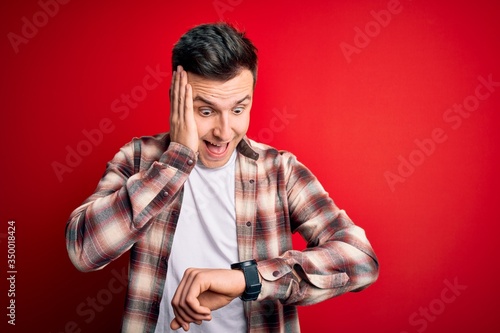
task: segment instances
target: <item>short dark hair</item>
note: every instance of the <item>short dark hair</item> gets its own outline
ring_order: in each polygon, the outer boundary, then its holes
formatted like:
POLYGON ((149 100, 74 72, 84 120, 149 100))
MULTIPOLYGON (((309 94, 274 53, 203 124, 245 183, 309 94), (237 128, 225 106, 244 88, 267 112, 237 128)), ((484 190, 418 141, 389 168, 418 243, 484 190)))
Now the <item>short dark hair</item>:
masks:
POLYGON ((252 73, 255 85, 257 77, 257 49, 250 40, 246 37, 244 32, 241 32, 232 26, 226 23, 217 23, 213 24, 205 24, 199 25, 191 29, 184 34, 175 45, 172 52, 172 66, 174 71, 179 64, 187 71, 211 79, 225 81, 234 78, 244 68, 249 69, 252 73))

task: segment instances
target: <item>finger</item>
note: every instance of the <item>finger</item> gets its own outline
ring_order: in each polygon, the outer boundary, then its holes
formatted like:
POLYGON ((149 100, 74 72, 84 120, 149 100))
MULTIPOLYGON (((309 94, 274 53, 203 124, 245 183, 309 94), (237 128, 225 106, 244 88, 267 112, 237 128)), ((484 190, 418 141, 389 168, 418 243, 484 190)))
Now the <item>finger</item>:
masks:
POLYGON ((180 305, 180 295, 183 284, 183 283, 182 279, 181 282, 177 288, 171 301, 171 304, 174 314, 175 317, 171 324, 172 325, 178 325, 177 329, 181 326, 182 326, 181 318, 178 309, 179 303, 180 305))
POLYGON ((179 82, 180 73, 179 68, 179 66, 175 72, 174 70, 174 75, 172 79, 171 87, 172 95, 172 100, 173 104, 171 104, 175 107, 177 107, 177 101, 179 82))
POLYGON ((199 278, 199 271, 195 270, 188 270, 183 279, 184 281, 183 287, 180 291, 181 298, 181 302, 180 307, 184 312, 190 318, 189 323, 197 320, 207 320, 211 313, 210 309, 201 305, 197 297, 205 290, 200 287, 199 278))
POLYGON ((186 83, 185 94, 185 119, 186 123, 194 123, 193 104, 192 87, 190 84, 186 83))
POLYGON ((181 67, 180 74, 178 92, 178 107, 179 121, 183 122, 183 125, 185 125, 185 116, 186 112, 185 107, 186 96, 187 74, 181 67))
POLYGON ((172 307, 178 323, 182 326, 187 323, 187 324, 198 321, 205 320, 209 319, 210 313, 209 309, 203 307, 202 312, 193 311, 193 306, 186 301, 186 296, 190 288, 192 288, 192 284, 193 278, 196 274, 196 270, 188 269, 185 273, 176 291, 172 300, 172 307))
POLYGON ((189 321, 189 317, 185 313, 183 309, 181 304, 183 300, 181 296, 185 285, 185 279, 184 276, 176 290, 173 298, 172 299, 171 303, 175 318, 175 323, 179 325, 178 329, 181 325, 184 329, 186 325, 189 321))
POLYGON ((188 331, 189 329, 189 324, 185 323, 187 324, 181 325, 177 320, 177 318, 174 318, 170 324, 170 328, 173 330, 177 330, 181 328, 182 327, 184 331, 188 331))
POLYGON ((199 299, 203 294, 206 290, 200 282, 200 272, 193 272, 186 276, 186 283, 182 292, 182 296, 183 302, 181 305, 182 310, 192 319, 188 322, 194 322, 209 321, 212 319, 211 312, 210 308, 202 305, 199 299))
MULTIPOLYGON (((176 318, 175 318, 171 321, 170 326, 170 328, 173 330, 177 330, 181 328, 181 326, 178 322, 176 318)), ((201 325, 202 323, 202 321, 195 321, 194 323, 197 325, 201 325)), ((189 330, 189 325, 187 327, 189 330)))
POLYGON ((174 70, 172 74, 171 84, 169 89, 169 93, 170 101, 172 101, 172 95, 174 91, 174 87, 175 79, 177 74, 178 73, 174 70))
POLYGON ((186 303, 190 312, 193 312, 200 315, 203 315, 203 319, 207 319, 211 312, 211 310, 207 307, 203 306, 200 302, 199 297, 208 289, 201 283, 199 275, 194 275, 186 282, 186 286, 190 286, 185 288, 184 288, 182 296, 186 303))
POLYGON ((202 286, 200 282, 200 271, 195 269, 188 269, 183 277, 183 287, 180 292, 181 299, 188 303, 190 310, 200 313, 206 314, 210 311, 208 308, 202 307, 200 305, 198 298, 205 290, 202 286), (200 308, 201 312, 196 308, 200 308))
MULTIPOLYGON (((171 125, 173 125, 178 121, 179 115, 178 105, 179 83, 180 71, 179 73, 179 68, 178 66, 178 70, 174 72, 172 79, 171 86, 171 101, 170 99, 171 107, 171 113, 170 117, 171 125)), ((175 126, 170 126, 173 127, 175 126)))
POLYGON ((178 322, 176 318, 175 318, 171 321, 170 326, 170 328, 173 330, 177 330, 182 327, 181 326, 178 322))

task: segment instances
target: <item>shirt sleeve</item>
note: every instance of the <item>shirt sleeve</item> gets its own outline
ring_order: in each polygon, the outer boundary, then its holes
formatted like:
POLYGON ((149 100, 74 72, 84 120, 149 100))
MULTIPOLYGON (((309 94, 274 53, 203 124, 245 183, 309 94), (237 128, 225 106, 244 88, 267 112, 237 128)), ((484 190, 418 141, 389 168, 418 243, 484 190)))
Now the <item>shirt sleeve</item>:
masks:
POLYGON ((345 212, 337 207, 317 179, 307 168, 297 161, 293 155, 287 153, 286 160, 285 174, 289 213, 293 231, 298 233, 307 241, 307 247, 304 251, 292 250, 287 251, 279 257, 258 262, 258 267, 262 280, 262 289, 258 300, 279 299, 283 304, 303 305, 314 304, 350 291, 360 291, 375 282, 378 277, 378 260, 365 234, 364 230, 354 224, 345 212))
MULTIPOLYGON (((134 174, 133 151, 133 144, 129 143, 121 149, 108 164, 106 170, 95 191, 83 204, 72 212, 66 226, 66 244, 69 257, 76 268, 82 271, 90 271, 100 269, 127 251, 150 227, 152 219, 173 200, 175 196, 180 190, 195 164, 196 157, 193 151, 182 145, 171 142, 166 151, 157 153, 159 159, 152 162, 148 168, 134 174)), ((143 145, 142 152, 151 156, 151 152, 159 148, 143 145)))

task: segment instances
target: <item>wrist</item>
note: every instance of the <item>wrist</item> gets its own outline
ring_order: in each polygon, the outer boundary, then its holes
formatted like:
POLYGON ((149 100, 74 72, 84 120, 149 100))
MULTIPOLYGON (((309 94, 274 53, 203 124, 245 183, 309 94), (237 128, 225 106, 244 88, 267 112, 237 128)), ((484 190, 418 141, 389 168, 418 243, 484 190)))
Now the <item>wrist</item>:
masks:
POLYGON ((237 293, 238 297, 242 295, 245 291, 246 287, 246 283, 245 278, 243 271, 235 269, 231 269, 231 270, 235 276, 236 277, 237 285, 237 293))

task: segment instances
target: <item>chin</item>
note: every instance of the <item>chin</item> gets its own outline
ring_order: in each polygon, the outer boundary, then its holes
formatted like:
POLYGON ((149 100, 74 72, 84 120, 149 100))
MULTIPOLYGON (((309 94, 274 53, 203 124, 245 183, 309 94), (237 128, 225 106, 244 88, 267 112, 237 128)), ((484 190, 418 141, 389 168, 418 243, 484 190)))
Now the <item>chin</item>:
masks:
POLYGON ((228 155, 223 158, 225 159, 218 160, 214 160, 210 158, 207 158, 200 153, 199 158, 199 159, 204 166, 208 168, 215 168, 220 167, 226 164, 232 154, 228 154, 228 155))
POLYGON ((207 168, 217 168, 222 166, 228 161, 207 161, 203 159, 200 159, 201 163, 207 168))

